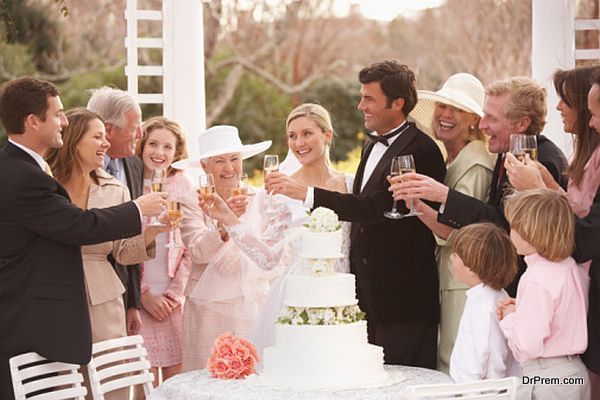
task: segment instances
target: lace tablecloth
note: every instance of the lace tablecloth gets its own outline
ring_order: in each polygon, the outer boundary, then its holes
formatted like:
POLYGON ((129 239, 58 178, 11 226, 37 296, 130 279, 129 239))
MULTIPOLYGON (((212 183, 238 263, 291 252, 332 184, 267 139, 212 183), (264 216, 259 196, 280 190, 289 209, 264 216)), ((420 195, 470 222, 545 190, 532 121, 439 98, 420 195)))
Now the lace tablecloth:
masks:
POLYGON ((289 389, 277 389, 262 385, 255 379, 239 380, 220 380, 211 378, 206 370, 194 371, 178 375, 168 380, 153 391, 148 400, 247 400, 251 399, 270 400, 327 400, 331 399, 356 400, 397 400, 402 399, 402 391, 408 386, 420 384, 443 383, 452 382, 449 376, 438 371, 414 367, 396 366, 384 366, 390 374, 394 384, 385 387, 357 390, 319 391, 293 391, 289 389))

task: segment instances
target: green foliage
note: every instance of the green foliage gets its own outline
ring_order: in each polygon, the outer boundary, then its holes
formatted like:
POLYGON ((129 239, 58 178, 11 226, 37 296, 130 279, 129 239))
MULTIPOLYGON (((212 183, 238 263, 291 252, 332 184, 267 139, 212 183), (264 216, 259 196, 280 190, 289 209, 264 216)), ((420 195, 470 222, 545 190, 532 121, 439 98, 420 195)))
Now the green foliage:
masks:
MULTIPOLYGON (((80 74, 58 85, 61 95, 61 99, 66 109, 77 107, 85 107, 90 97, 90 90, 104 86, 115 87, 123 90, 127 90, 127 80, 124 74, 124 68, 122 64, 110 69, 80 74)), ((162 110, 160 105, 150 104, 145 104, 141 106, 144 119, 161 114, 162 110)), ((156 82, 152 81, 144 84, 140 84, 140 90, 144 92, 149 91, 158 92, 160 90, 156 82)))
POLYGON ((20 0, 3 0, 2 14, 6 39, 9 44, 21 44, 27 46, 37 69, 43 73, 54 73, 59 72, 60 68, 61 51, 58 40, 61 34, 60 28, 56 20, 56 13, 47 6, 39 3, 27 2, 20 0))
POLYGON ((77 107, 85 107, 90 96, 88 90, 106 85, 108 86, 126 89, 126 79, 121 65, 113 69, 105 71, 85 73, 74 77, 58 85, 61 95, 61 99, 66 109, 77 107))
POLYGON ((313 85, 302 95, 302 102, 310 102, 319 104, 325 107, 331 114, 333 127, 337 137, 333 144, 331 151, 331 157, 333 161, 346 160, 349 152, 355 148, 360 144, 359 133, 363 131, 363 117, 361 112, 357 109, 357 105, 360 100, 359 85, 356 81, 333 79, 318 81, 313 85))
POLYGON ((0 82, 9 77, 33 74, 37 71, 27 45, 16 43, 9 44, 6 39, 5 21, 0 21, 0 82))
MULTIPOLYGON (((214 124, 229 124, 238 127, 243 143, 252 143, 265 140, 273 140, 273 145, 267 152, 271 154, 279 154, 281 158, 288 151, 285 139, 285 121, 287 114, 290 110, 290 97, 283 94, 276 88, 261 78, 251 74, 244 74, 235 92, 234 97, 214 124)), ((219 83, 224 74, 213 81, 207 81, 207 101, 210 108, 210 101, 216 97, 215 93, 219 90, 219 83)), ((262 168, 262 157, 254 157, 245 161, 245 171, 251 171, 262 168)))

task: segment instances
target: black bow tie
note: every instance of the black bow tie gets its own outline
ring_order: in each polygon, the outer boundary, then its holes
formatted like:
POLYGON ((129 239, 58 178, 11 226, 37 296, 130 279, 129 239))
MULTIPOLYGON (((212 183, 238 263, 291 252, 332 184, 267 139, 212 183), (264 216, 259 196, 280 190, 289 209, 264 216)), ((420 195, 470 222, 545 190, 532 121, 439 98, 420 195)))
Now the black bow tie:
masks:
POLYGON ((408 126, 408 124, 403 124, 402 126, 395 130, 387 134, 383 135, 379 135, 372 133, 367 134, 372 141, 381 143, 387 147, 389 146, 389 139, 390 139, 398 135, 404 131, 408 126))

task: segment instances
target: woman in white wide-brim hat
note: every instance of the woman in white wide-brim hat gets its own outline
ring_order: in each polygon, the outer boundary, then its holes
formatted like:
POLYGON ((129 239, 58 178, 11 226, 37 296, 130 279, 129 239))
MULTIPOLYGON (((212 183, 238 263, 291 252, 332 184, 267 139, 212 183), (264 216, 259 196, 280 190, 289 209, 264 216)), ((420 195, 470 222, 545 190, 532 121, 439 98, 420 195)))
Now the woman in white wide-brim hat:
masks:
MULTIPOLYGON (((458 73, 449 77, 440 90, 435 92, 422 90, 418 91, 418 103, 410 115, 420 128, 442 142, 447 153, 447 171, 444 182, 445 186, 486 202, 488 198, 494 165, 494 161, 486 149, 485 134, 479 129, 478 125, 483 113, 485 90, 482 84, 475 76, 465 73, 458 73)), ((437 211, 421 201, 414 201, 418 209, 423 213, 419 218, 435 233, 438 245, 437 254, 440 282, 441 315, 440 322, 440 335, 438 353, 438 369, 447 373, 449 369, 449 363, 465 301, 467 286, 456 281, 453 277, 450 265, 451 241, 452 228, 437 222, 437 211)), ((444 186, 430 178, 417 174, 418 178, 435 188, 444 186)))
MULTIPOLYGON (((279 194, 274 196, 274 206, 281 213, 273 218, 265 211, 264 216, 268 220, 269 232, 276 231, 277 235, 259 235, 247 233, 248 223, 235 217, 220 199, 216 199, 213 214, 229 230, 232 240, 242 243, 248 254, 252 254, 262 268, 268 271, 281 265, 286 266, 280 269, 282 274, 273 284, 252 332, 251 339, 259 351, 274 343, 274 326, 283 306, 280 286, 288 273, 294 273, 299 265, 300 235, 300 228, 307 220, 307 207, 300 201, 279 194), (275 240, 263 241, 265 236, 275 240), (285 222, 281 223, 282 218, 288 218, 285 222)), ((286 134, 290 164, 286 171, 290 176, 280 173, 269 173, 268 180, 276 180, 280 186, 292 185, 300 183, 345 193, 352 190, 353 177, 335 170, 331 165, 329 150, 334 137, 334 132, 329 113, 325 108, 317 104, 305 103, 292 110, 288 116, 286 123, 286 134)), ((342 252, 344 256, 337 261, 334 267, 337 272, 349 272, 349 238, 350 224, 342 221, 342 252)), ((261 204, 265 191, 261 190, 248 214, 253 214, 254 207, 261 204)))
MULTIPOLYGON (((197 206, 197 199, 195 194, 190 201, 192 205, 184 205, 184 216, 181 227, 182 240, 187 247, 192 261, 192 269, 184 293, 186 297, 182 334, 182 370, 187 371, 205 368, 214 340, 224 332, 233 332, 241 336, 248 336, 256 313, 268 290, 272 274, 261 269, 230 240, 225 229, 212 230, 207 216, 197 206)), ((239 195, 232 196, 232 189, 238 185, 243 169, 243 160, 263 152, 271 146, 271 140, 249 145, 241 143, 237 127, 226 125, 210 127, 198 137, 198 151, 196 156, 173 164, 175 168, 186 169, 202 168, 204 172, 212 174, 216 193, 226 200, 229 207, 241 220, 258 217, 248 215, 254 196, 239 195)))

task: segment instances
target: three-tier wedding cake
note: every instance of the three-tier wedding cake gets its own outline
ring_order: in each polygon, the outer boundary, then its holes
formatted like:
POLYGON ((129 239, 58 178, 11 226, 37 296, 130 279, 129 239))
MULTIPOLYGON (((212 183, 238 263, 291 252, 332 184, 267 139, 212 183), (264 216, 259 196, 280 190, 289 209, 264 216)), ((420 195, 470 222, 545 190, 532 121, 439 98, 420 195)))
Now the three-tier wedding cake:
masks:
POLYGON ((357 304, 354 274, 335 273, 335 261, 341 257, 341 230, 337 215, 331 210, 319 207, 312 212, 310 221, 304 234, 301 255, 305 264, 299 273, 291 274, 285 279, 283 299, 285 307, 275 327, 275 344, 265 349, 263 355, 263 370, 260 376, 261 383, 300 390, 319 389, 340 389, 374 387, 388 384, 389 377, 383 366, 383 348, 368 343, 366 321, 357 304))

